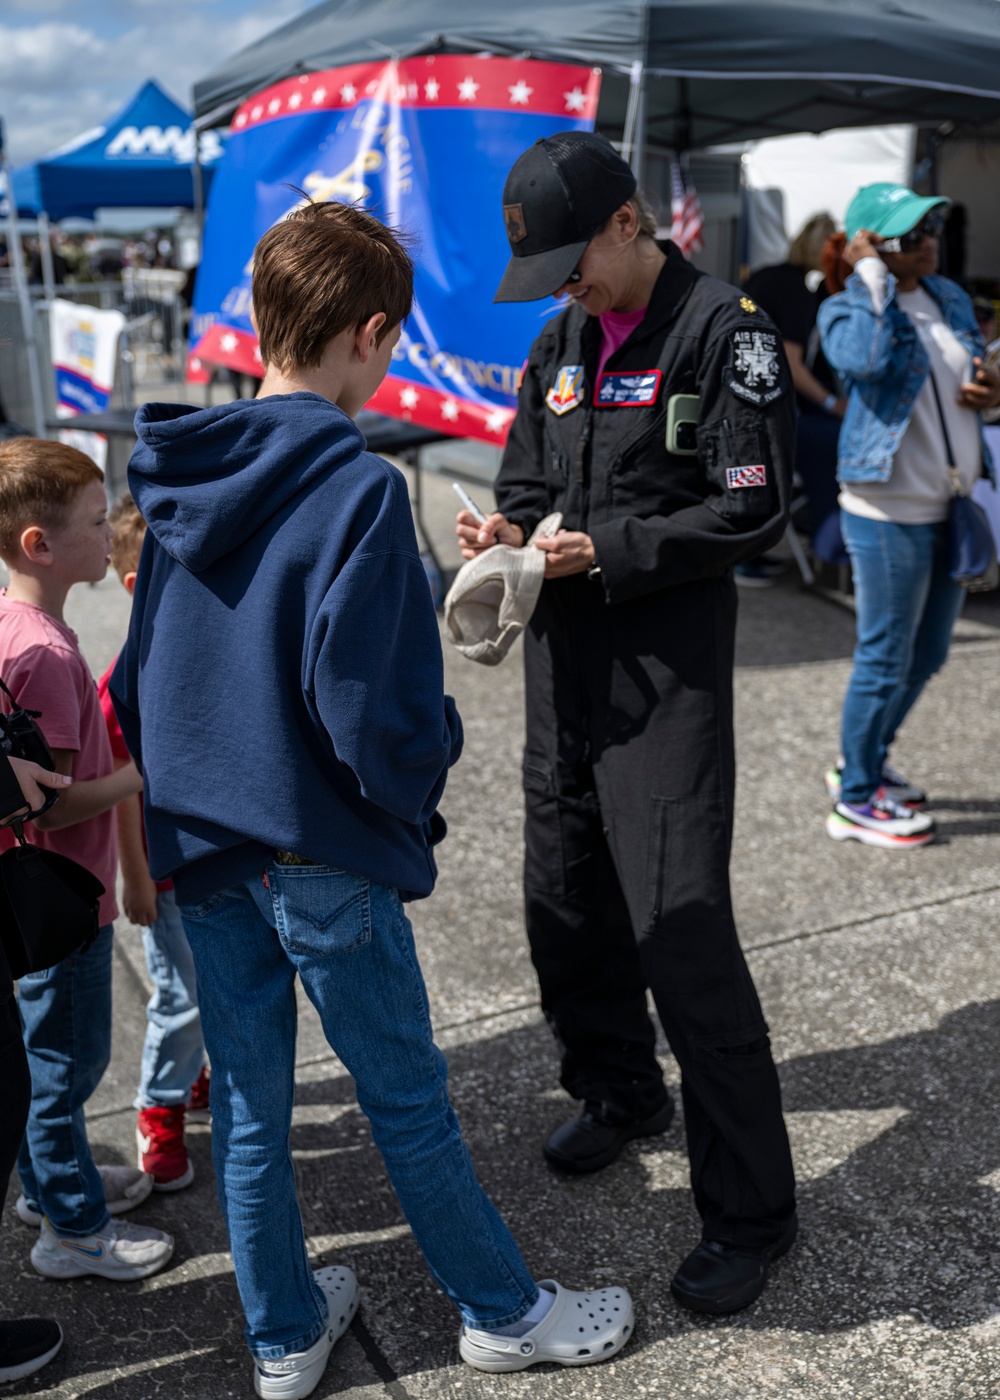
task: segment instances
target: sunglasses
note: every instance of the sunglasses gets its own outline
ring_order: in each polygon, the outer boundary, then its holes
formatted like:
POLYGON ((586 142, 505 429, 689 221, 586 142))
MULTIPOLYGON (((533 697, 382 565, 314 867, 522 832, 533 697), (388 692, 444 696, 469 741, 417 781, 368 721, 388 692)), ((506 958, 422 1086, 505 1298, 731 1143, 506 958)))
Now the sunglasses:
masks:
POLYGON ((945 221, 941 214, 929 214, 912 229, 898 237, 885 240, 881 245, 881 251, 900 253, 905 254, 917 251, 927 237, 939 239, 943 233, 945 221))

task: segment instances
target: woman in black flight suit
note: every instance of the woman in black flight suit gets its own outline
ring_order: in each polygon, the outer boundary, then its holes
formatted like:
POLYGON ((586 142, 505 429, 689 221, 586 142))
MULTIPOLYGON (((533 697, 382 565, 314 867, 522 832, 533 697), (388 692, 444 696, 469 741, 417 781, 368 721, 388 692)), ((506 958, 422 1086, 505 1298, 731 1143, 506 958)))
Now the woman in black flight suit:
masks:
POLYGON ((463 511, 457 530, 467 559, 498 541, 521 546, 543 515, 563 511, 563 532, 537 543, 547 553, 546 580, 525 641, 527 711, 525 899, 528 935, 546 1015, 561 1046, 563 1087, 584 1107, 554 1131, 543 1149, 549 1161, 567 1171, 592 1172, 612 1162, 629 1139, 663 1132, 674 1112, 654 1052, 655 1033, 646 1010, 647 986, 680 1069, 691 1177, 704 1237, 675 1274, 671 1290, 684 1306, 713 1314, 734 1311, 759 1297, 770 1265, 796 1238, 794 1178, 766 1025, 736 934, 728 878, 735 780, 732 687, 736 600, 731 569, 782 537, 795 430, 790 379, 775 327, 739 290, 695 270, 672 244, 657 245, 630 169, 600 135, 572 131, 539 141, 514 164, 504 189, 504 217, 513 254, 495 299, 514 302, 564 294, 569 301, 533 344, 496 487, 498 511, 482 524, 463 511))

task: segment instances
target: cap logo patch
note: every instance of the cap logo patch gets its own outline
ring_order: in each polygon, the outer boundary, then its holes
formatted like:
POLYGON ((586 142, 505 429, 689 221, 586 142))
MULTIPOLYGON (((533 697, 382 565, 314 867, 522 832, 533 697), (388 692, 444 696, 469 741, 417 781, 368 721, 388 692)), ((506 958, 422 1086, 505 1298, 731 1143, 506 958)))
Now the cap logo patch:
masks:
POLYGON ((647 371, 632 372, 628 371, 604 372, 600 377, 595 398, 595 407, 610 407, 648 406, 655 402, 662 377, 661 371, 655 369, 647 371))
POLYGON ((766 469, 764 465, 751 465, 753 466, 731 467, 726 469, 726 485, 731 490, 763 486, 767 484, 766 469))
POLYGON ((548 390, 545 400, 547 407, 559 417, 577 406, 583 401, 583 382, 584 372, 582 366, 564 366, 558 370, 554 386, 548 390))
POLYGON ((511 245, 515 245, 527 237, 528 232, 525 223, 522 203, 503 205, 503 211, 508 238, 511 245))

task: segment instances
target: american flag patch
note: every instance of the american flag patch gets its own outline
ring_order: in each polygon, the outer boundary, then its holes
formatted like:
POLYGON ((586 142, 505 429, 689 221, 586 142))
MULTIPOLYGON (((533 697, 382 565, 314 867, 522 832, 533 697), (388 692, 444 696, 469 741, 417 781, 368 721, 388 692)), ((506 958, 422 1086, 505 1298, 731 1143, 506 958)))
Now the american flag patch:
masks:
POLYGON ((753 466, 731 467, 726 469, 726 479, 727 487, 732 490, 743 488, 764 486, 767 484, 766 477, 766 467, 762 465, 751 465, 753 466))

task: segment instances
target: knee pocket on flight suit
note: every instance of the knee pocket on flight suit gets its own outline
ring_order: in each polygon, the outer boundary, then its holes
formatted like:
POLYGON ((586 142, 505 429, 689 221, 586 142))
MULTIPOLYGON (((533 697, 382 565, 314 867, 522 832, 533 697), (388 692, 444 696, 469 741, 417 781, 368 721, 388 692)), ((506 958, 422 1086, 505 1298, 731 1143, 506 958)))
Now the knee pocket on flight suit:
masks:
POLYGON ((559 790, 554 767, 536 759, 526 759, 522 768, 526 810, 525 883, 532 888, 561 897, 566 897, 583 890, 594 873, 596 857, 595 843, 601 835, 599 812, 596 793, 585 793, 571 797, 559 790))
POLYGON ((729 917, 729 818, 721 789, 678 797, 654 796, 650 799, 644 911, 641 927, 646 934, 669 934, 679 927, 698 927, 722 908, 729 917))

